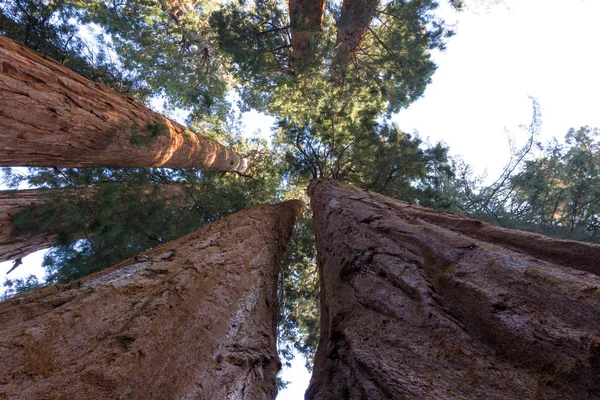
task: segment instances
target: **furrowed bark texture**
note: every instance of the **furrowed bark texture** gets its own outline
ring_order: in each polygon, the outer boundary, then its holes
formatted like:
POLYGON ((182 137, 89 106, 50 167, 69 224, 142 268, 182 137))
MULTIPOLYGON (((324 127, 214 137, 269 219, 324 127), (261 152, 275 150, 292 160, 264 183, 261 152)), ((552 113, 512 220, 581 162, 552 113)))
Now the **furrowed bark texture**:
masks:
POLYGON ((136 103, 131 99, 87 79, 56 62, 18 44, 10 39, 0 36, 0 143, 0 166, 88 167, 92 166, 115 167, 157 167, 180 168, 188 167, 209 168, 244 173, 247 168, 247 161, 239 155, 214 141, 195 134, 181 125, 136 103))
MULTIPOLYGON (((75 202, 85 202, 96 194, 99 187, 78 187, 80 188, 33 189, 0 191, 0 262, 22 258, 34 252, 51 247, 56 244, 57 235, 56 231, 42 231, 34 233, 20 234, 13 224, 13 215, 32 206, 37 206, 63 198, 75 202)), ((183 206, 183 186, 176 184, 160 185, 161 197, 168 202, 175 201, 183 206)), ((150 196, 153 194, 152 188, 145 186, 133 187, 129 189, 142 191, 150 196)), ((84 232, 75 235, 79 238, 85 237, 84 232)))
POLYGON ((276 374, 280 366, 275 346, 277 295, 277 275, 290 232, 302 208, 300 200, 275 205, 256 207, 236 214, 81 281, 58 287, 48 287, 0 303, 0 398, 13 399, 270 399, 276 396, 276 374))
POLYGON ((294 67, 297 72, 301 71, 312 62, 317 50, 317 44, 321 29, 322 20, 326 2, 323 0, 310 0, 306 1, 300 0, 289 0, 290 28, 291 35, 292 55, 294 67))
POLYGON ((341 13, 337 25, 338 30, 336 40, 336 47, 333 64, 334 72, 339 74, 339 69, 344 70, 349 62, 352 54, 362 43, 365 34, 379 4, 380 0, 344 0, 342 4, 341 13))
POLYGON ((600 246, 551 239, 539 235, 494 227, 462 216, 423 208, 331 181, 316 180, 309 186, 318 250, 318 265, 321 282, 321 333, 313 374, 306 399, 600 399, 600 246))

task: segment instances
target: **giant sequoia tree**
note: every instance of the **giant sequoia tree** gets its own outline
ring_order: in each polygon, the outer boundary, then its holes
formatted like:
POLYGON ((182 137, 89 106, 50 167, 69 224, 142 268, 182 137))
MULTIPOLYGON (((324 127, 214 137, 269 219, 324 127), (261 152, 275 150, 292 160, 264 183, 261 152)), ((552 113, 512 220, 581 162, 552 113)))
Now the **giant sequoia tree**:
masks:
MULTIPOLYGON (((163 217, 170 209, 172 213, 187 214, 185 210, 194 207, 196 200, 191 189, 178 184, 126 186, 107 182, 95 186, 62 187, 37 189, 0 191, 0 262, 13 259, 17 260, 15 266, 19 264, 21 258, 33 252, 61 244, 65 245, 74 240, 84 238, 91 242, 93 236, 106 228, 101 225, 112 216, 130 220, 129 224, 136 223, 132 220, 155 219, 154 224, 167 222, 163 217), (114 206, 108 211, 105 206, 108 202, 114 206)), ((146 232, 147 238, 160 243, 164 241, 152 230, 151 225, 138 222, 138 228, 146 232)))
POLYGON ((137 104, 132 100, 84 78, 55 62, 41 57, 34 52, 6 38, 0 38, 0 58, 2 62, 0 77, 0 92, 2 96, 0 127, 0 137, 4 144, 0 152, 0 166, 40 166, 63 167, 101 166, 112 167, 132 167, 156 166, 176 168, 191 167, 203 167, 243 173, 247 168, 247 162, 241 156, 214 141, 196 134, 183 126, 137 104))
POLYGON ((273 398, 276 393, 275 376, 280 366, 275 347, 278 269, 291 229, 302 208, 302 202, 292 201, 280 204, 258 207, 236 214, 100 273, 66 286, 51 286, 36 292, 0 303, 2 385, 0 395, 6 398, 40 398, 49 395, 59 398, 128 398, 137 399, 162 398, 237 398, 242 399, 273 398))
POLYGON ((600 246, 552 239, 538 235, 495 227, 459 215, 435 211, 330 181, 316 179, 309 188, 317 238, 319 276, 321 288, 321 334, 307 399, 367 398, 372 399, 408 398, 588 399, 597 398, 600 388, 600 262, 600 246))
MULTIPOLYGON (((522 171, 512 164, 498 186, 477 189, 449 157, 446 145, 425 143, 415 134, 403 133, 388 117, 421 96, 435 69, 430 52, 443 47, 451 32, 435 14, 437 3, 431 0, 253 1, 172 0, 76 1, 12 0, 0 3, 0 32, 58 62, 43 58, 9 40, 2 39, 0 137, 11 138, 0 158, 2 166, 33 165, 25 177, 7 171, 6 181, 78 195, 12 213, 22 204, 6 202, 11 215, 0 222, 14 243, 16 232, 30 238, 51 234, 58 244, 46 255, 47 282, 66 291, 45 296, 49 289, 14 299, 4 309, 34 318, 7 330, 17 339, 6 339, 7 361, 18 379, 9 389, 43 390, 43 380, 54 381, 70 395, 64 383, 73 371, 74 348, 59 343, 53 327, 80 319, 87 309, 110 314, 110 324, 123 329, 85 341, 110 353, 80 360, 85 373, 75 386, 92 394, 166 397, 194 393, 270 397, 274 396, 273 311, 279 306, 280 355, 289 356, 292 345, 310 360, 320 339, 309 398, 469 398, 485 396, 516 398, 592 398, 598 382, 597 247, 494 228, 474 220, 400 203, 371 193, 376 192, 420 206, 484 211, 488 218, 503 224, 509 214, 539 228, 550 226, 594 236, 598 226, 597 145, 589 128, 569 133, 570 147, 550 149, 545 159, 527 161, 522 171), (349 183, 366 191, 319 179, 311 185, 314 225, 310 208, 301 219, 277 271, 291 219, 253 231, 256 209, 182 238, 177 238, 250 206, 303 197, 309 181, 323 178, 349 183), (170 375, 163 361, 171 354, 189 364, 189 347, 206 356, 217 344, 187 331, 226 337, 228 350, 203 359, 206 376, 170 375), (237 110, 256 110, 275 117, 273 146, 241 137, 237 110), (267 305, 245 331, 238 322, 255 303, 247 271, 270 293, 257 303, 267 305), (184 127, 140 105, 153 97, 189 113, 184 127), (127 362, 139 362, 158 379, 136 376, 134 390, 121 392, 127 362), (228 255, 250 251, 258 257, 270 256, 269 272, 253 270, 251 261, 227 262, 228 255), (204 269, 187 248, 206 248, 216 268, 204 269), (136 269, 121 285, 89 285, 113 274, 126 274, 136 269), (177 201, 153 188, 173 186, 183 188, 177 201), (219 327, 209 328, 197 318, 204 307, 219 327), (90 42, 76 33, 81 26, 100 33, 90 42), (232 300, 242 293, 245 301, 232 308, 213 300, 232 300), (29 338, 29 324, 46 324, 48 328, 29 338), (89 278, 85 276, 116 264, 124 268, 89 278), (188 324, 185 333, 173 325, 178 314, 188 324), (210 231, 241 220, 229 233, 210 231), (145 340, 136 334, 143 328, 153 330, 145 340), (215 295, 211 301, 199 301, 207 292, 215 295), (164 344, 157 353, 149 350, 156 343, 164 344), (148 250, 136 260, 117 263, 148 250), (320 323, 317 297, 321 286, 320 323), (466 296, 479 302, 467 307, 466 296), (122 309, 126 320, 111 312, 122 309)), ((98 326, 85 322, 81 328, 97 331, 98 326)), ((272 209, 294 214, 285 205, 272 209)))

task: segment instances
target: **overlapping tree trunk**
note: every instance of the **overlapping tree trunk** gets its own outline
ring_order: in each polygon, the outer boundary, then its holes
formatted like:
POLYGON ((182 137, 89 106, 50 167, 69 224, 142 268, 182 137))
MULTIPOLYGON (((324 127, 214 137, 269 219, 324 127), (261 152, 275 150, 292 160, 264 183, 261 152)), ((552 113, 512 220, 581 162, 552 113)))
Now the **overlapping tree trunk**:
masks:
POLYGON ((60 287, 51 286, 0 303, 0 399, 38 399, 45 398, 68 399, 274 399, 276 392, 276 374, 280 366, 275 347, 277 298, 276 294, 277 276, 290 232, 302 208, 300 200, 258 207, 238 213, 83 280, 60 287))
POLYGON ((350 60, 352 53, 359 47, 363 40, 366 32, 375 14, 376 9, 379 4, 380 0, 343 0, 340 17, 337 23, 337 32, 335 53, 332 66, 334 74, 338 75, 345 70, 350 60))
POLYGON ((12 220, 12 216, 18 212, 32 206, 43 204, 47 199, 40 190, 35 189, 31 190, 11 191, 0 191, 0 262, 21 258, 31 253, 51 246, 55 239, 55 234, 51 232, 44 232, 33 234, 20 236, 13 224, 12 220))
POLYGON ((292 55, 293 62, 296 72, 301 72, 314 61, 314 57, 316 53, 319 36, 321 32, 321 28, 322 20, 326 3, 324 0, 310 0, 306 1, 300 0, 289 0, 290 31, 291 35, 292 55))
POLYGON ((83 77, 54 61, 47 58, 4 37, 0 37, 0 143, 0 166, 86 167, 91 166, 114 167, 158 167, 181 168, 186 167, 209 168, 244 173, 248 167, 246 160, 239 155, 214 141, 191 132, 181 125, 136 103, 131 99, 83 77))
MULTIPOLYGON (((81 203, 89 202, 97 194, 99 187, 88 187, 45 189, 35 189, 0 191, 0 262, 20 259, 34 252, 51 247, 56 244, 57 231, 41 231, 33 233, 19 233, 13 222, 13 217, 18 213, 30 207, 40 206, 49 202, 66 201, 81 203)), ((188 201, 183 192, 183 186, 176 184, 160 185, 160 199, 170 203, 176 201, 178 207, 188 201)), ((156 193, 152 190, 157 189, 147 186, 128 186, 125 190, 138 191, 152 199, 156 193)), ((85 237, 84 232, 74 234, 78 238, 85 237)))
POLYGON ((600 399, 600 246, 552 239, 534 234, 498 228, 461 216, 427 209, 330 181, 312 181, 309 190, 317 240, 319 273, 321 280, 321 335, 311 382, 306 399, 574 399, 600 399))

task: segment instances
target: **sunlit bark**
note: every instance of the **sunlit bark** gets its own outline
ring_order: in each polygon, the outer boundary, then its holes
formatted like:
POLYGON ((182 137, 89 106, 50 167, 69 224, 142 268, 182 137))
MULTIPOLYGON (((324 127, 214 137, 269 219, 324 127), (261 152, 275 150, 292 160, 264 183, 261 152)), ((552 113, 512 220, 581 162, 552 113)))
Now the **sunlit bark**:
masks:
POLYGON ((246 160, 239 155, 214 141, 192 132, 181 125, 136 103, 131 99, 83 77, 54 61, 40 55, 4 37, 0 37, 0 143, 0 166, 86 167, 91 166, 118 167, 160 167, 179 168, 188 167, 209 168, 244 173, 248 167, 246 160))

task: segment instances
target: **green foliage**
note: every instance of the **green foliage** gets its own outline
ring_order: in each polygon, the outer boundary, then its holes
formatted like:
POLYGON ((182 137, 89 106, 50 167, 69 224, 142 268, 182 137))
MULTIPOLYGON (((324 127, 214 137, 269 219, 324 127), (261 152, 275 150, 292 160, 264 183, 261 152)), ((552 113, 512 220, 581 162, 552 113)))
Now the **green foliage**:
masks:
POLYGON ((383 4, 377 9, 363 41, 355 53, 353 63, 345 69, 343 77, 347 85, 356 87, 368 84, 387 102, 387 112, 396 112, 405 107, 420 97, 436 68, 430 57, 430 51, 434 49, 444 49, 444 40, 452 35, 452 31, 447 30, 443 22, 431 12, 437 8, 437 2, 429 0, 410 1, 395 0, 383 4))
POLYGON ((282 153, 292 182, 302 185, 315 178, 330 178, 340 180, 407 201, 422 202, 428 205, 441 204, 442 200, 435 197, 442 185, 442 181, 453 178, 453 171, 447 155, 448 150, 444 145, 439 143, 434 146, 425 145, 419 137, 402 132, 393 124, 359 121, 353 126, 352 117, 329 112, 316 117, 312 125, 306 126, 297 125, 293 120, 281 121, 276 144, 278 151, 282 153))
POLYGON ((342 76, 331 73, 335 57, 337 23, 340 11, 334 3, 330 4, 324 16, 317 52, 317 59, 313 66, 299 75, 292 68, 289 23, 286 16, 287 4, 263 0, 251 2, 240 1, 232 3, 212 15, 211 23, 218 35, 219 47, 233 59, 232 72, 239 80, 238 90, 244 106, 279 115, 279 104, 285 104, 293 110, 298 103, 306 103, 306 99, 294 99, 295 88, 311 86, 322 89, 317 94, 322 95, 340 90, 349 91, 348 96, 358 103, 376 104, 377 113, 386 112, 396 112, 421 96, 435 69, 429 51, 443 48, 445 39, 452 34, 432 12, 437 6, 436 2, 427 0, 413 1, 394 0, 381 5, 377 10, 362 43, 353 54, 353 63, 343 70, 342 76), (351 92, 360 92, 361 96, 353 96, 351 92))
POLYGON ((138 147, 148 147, 152 145, 159 137, 163 135, 167 132, 167 126, 163 123, 155 123, 147 122, 141 130, 138 125, 135 121, 129 129, 127 129, 129 132, 129 141, 133 146, 138 147))
POLYGON ((473 178, 468 166, 463 165, 456 168, 457 179, 450 184, 455 202, 451 208, 477 218, 509 228, 533 231, 557 238, 586 241, 600 243, 600 145, 599 138, 600 130, 596 128, 582 127, 577 130, 572 129, 567 133, 564 145, 554 140, 541 147, 545 151, 538 157, 531 157, 530 148, 533 144, 533 135, 524 147, 515 153, 502 174, 493 184, 486 186, 482 185, 480 180, 473 178))
POLYGON ((17 41, 41 53, 54 59, 86 77, 127 95, 133 96, 140 100, 144 100, 148 93, 148 89, 142 81, 130 71, 125 69, 111 58, 110 50, 103 36, 96 37, 95 44, 91 44, 81 36, 80 31, 81 26, 76 22, 81 21, 82 12, 75 1, 61 0, 46 1, 40 0, 5 0, 0 3, 0 33, 17 41))
POLYGON ((219 50, 230 57, 231 61, 230 71, 235 75, 239 83, 237 88, 244 106, 263 110, 267 105, 272 91, 285 81, 290 81, 292 70, 289 64, 290 50, 287 16, 286 10, 280 2, 269 0, 260 0, 248 2, 240 0, 229 3, 213 13, 210 19, 210 23, 217 36, 219 50))
POLYGON ((6 288, 4 292, 0 297, 0 301, 5 300, 15 295, 22 293, 26 293, 35 290, 44 286, 44 283, 39 281, 35 275, 30 275, 24 279, 17 279, 11 280, 6 278, 3 285, 6 288))
POLYGON ((538 231, 558 237, 596 242, 600 242, 600 171, 600 130, 583 127, 577 130, 571 129, 566 136, 564 145, 554 142, 548 144, 542 157, 526 162, 524 168, 510 180, 514 190, 506 211, 512 214, 512 218, 538 231))
POLYGON ((282 278, 279 283, 279 298, 280 312, 278 320, 278 329, 279 351, 284 360, 290 360, 293 356, 293 347, 307 358, 306 367, 310 370, 318 342, 319 332, 318 283, 316 265, 316 251, 312 221, 312 213, 309 208, 301 216, 296 225, 282 264, 282 278))
POLYGON ((168 99, 168 106, 189 109, 195 117, 207 123, 221 121, 227 113, 228 105, 225 99, 229 77, 223 65, 224 61, 215 48, 213 36, 208 20, 209 16, 219 4, 213 0, 172 2, 168 1, 125 1, 117 2, 101 0, 92 0, 78 3, 81 10, 83 23, 98 23, 111 38, 111 49, 116 53, 119 62, 125 70, 131 71, 146 84, 150 92, 168 99))

